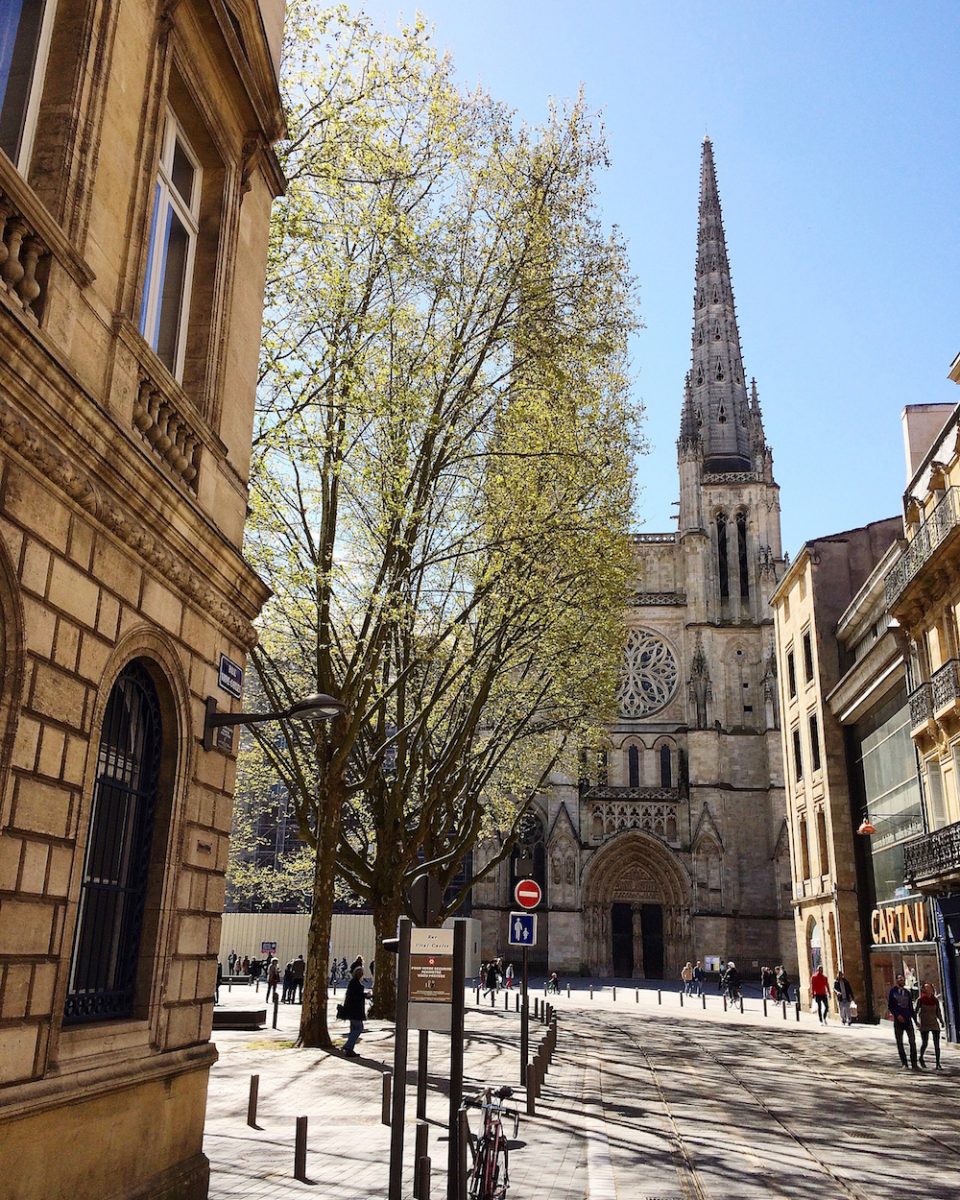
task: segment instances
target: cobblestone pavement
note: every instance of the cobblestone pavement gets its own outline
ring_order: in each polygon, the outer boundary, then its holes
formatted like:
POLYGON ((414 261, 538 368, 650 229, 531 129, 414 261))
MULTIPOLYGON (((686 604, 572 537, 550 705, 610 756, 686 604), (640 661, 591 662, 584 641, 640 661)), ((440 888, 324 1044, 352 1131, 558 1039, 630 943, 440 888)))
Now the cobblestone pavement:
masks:
MULTIPOLYGON (((929 1200, 958 1200, 960 1186, 960 1052, 944 1047, 944 1071, 901 1071, 889 1025, 844 1027, 802 1015, 747 1000, 745 1012, 725 1011, 716 995, 680 1006, 678 992, 626 986, 593 990, 586 985, 553 999, 559 1014, 559 1045, 534 1117, 523 1116, 511 1159, 510 1197, 561 1200, 751 1200, 759 1198, 874 1200, 911 1194, 929 1200)), ((382 1076, 393 1065, 392 1025, 369 1021, 355 1060, 293 1047, 300 1008, 280 1005, 277 1031, 216 1033, 220 1060, 212 1071, 204 1148, 211 1162, 210 1200, 305 1195, 342 1200, 386 1197, 390 1130, 381 1123, 382 1076), (308 1116, 307 1184, 292 1178, 295 1118, 308 1116), (257 1130, 245 1125, 250 1074, 260 1074, 257 1130)), ((490 1000, 467 992, 466 1088, 505 1082, 517 1088, 516 1105, 524 1113, 524 1095, 518 1084, 519 1019, 512 996, 490 1000)), ((446 1196, 447 1038, 431 1034, 427 1112, 433 1200, 446 1196)), ((403 1200, 412 1195, 417 1034, 410 1041, 411 1084, 407 1093, 403 1200)), ((221 995, 225 1008, 263 1001, 245 988, 221 995)), ((542 1030, 531 1022, 531 1044, 542 1030)))

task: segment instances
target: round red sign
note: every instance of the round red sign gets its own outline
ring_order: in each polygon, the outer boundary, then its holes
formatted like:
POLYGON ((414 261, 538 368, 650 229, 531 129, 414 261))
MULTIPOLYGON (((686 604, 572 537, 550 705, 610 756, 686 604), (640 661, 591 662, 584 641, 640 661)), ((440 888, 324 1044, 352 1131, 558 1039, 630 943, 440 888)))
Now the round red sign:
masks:
POLYGON ((514 894, 516 903, 525 909, 534 909, 541 903, 542 893, 540 886, 536 881, 527 879, 517 883, 514 894))

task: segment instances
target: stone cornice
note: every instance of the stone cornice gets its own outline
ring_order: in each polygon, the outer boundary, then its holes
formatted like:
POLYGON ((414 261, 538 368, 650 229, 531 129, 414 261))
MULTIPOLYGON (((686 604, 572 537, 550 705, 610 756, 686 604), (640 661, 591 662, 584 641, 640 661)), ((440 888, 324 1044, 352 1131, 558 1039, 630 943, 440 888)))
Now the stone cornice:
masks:
POLYGON ((47 481, 63 492, 76 504, 101 524, 232 635, 240 644, 249 649, 256 643, 257 633, 251 622, 224 601, 210 584, 112 498, 105 495, 88 472, 81 468, 4 399, 0 398, 0 441, 40 472, 47 481))

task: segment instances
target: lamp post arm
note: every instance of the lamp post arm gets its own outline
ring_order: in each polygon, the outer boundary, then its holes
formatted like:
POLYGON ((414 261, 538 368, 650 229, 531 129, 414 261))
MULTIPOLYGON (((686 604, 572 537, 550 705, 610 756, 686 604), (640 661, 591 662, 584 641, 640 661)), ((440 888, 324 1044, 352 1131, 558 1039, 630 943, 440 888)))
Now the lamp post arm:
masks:
POLYGON ((286 710, 261 714, 233 713, 221 713, 217 711, 217 700, 213 697, 207 697, 203 736, 203 746, 205 750, 212 750, 214 745, 214 731, 219 728, 239 725, 243 724, 248 725, 285 718, 288 714, 286 710))

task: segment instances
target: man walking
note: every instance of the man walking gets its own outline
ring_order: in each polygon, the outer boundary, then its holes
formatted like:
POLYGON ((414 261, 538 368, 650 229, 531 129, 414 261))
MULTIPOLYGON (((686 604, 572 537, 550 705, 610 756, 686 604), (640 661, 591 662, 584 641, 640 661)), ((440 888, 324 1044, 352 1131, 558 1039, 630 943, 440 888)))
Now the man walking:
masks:
POLYGON ((358 966, 354 970, 347 986, 343 1007, 343 1016, 350 1021, 350 1030, 343 1048, 343 1055, 347 1057, 359 1057, 354 1048, 364 1029, 365 1011, 365 993, 363 983, 363 966, 358 966))
POLYGON ((703 990, 704 976, 704 971, 701 960, 697 960, 695 964, 693 972, 694 990, 695 995, 700 996, 703 990))
POLYGON ((908 1039, 910 1048, 910 1065, 914 1070, 918 1070, 917 1051, 914 1023, 915 1019, 912 996, 904 985, 904 975, 896 975, 895 985, 888 993, 888 1011, 893 1020, 896 1043, 902 1069, 906 1069, 908 1065, 903 1040, 905 1033, 908 1039))
POLYGON ((829 1010, 829 982, 820 965, 818 966, 811 976, 811 993, 816 1004, 819 1022, 822 1024, 827 1022, 829 1010))
POLYGON ((292 963, 293 985, 291 989, 290 1002, 302 1003, 302 998, 305 975, 305 962, 304 957, 301 953, 292 963))
POLYGON ((682 989, 683 994, 688 995, 692 993, 693 978, 694 978, 692 963, 688 960, 681 971, 682 989))

